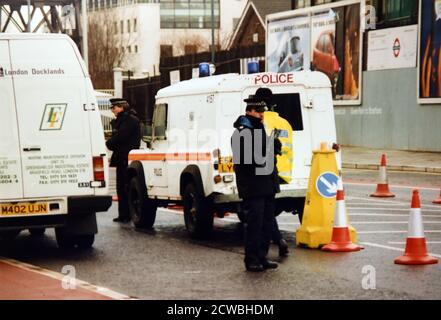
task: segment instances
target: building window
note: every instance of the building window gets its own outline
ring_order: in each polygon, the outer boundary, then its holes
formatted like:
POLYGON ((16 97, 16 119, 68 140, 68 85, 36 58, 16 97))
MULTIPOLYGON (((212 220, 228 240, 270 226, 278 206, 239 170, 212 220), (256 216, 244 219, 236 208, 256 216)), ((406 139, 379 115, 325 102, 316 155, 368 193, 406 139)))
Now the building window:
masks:
MULTIPOLYGON (((194 28, 198 29, 211 28, 211 0, 163 0, 160 2, 161 14, 161 28, 194 28)), ((220 28, 220 6, 219 4, 220 0, 214 0, 214 24, 215 28, 220 28)))
POLYGON ((118 32, 118 23, 116 22, 114 22, 114 34, 117 34, 118 32))
POLYGON ((380 29, 384 28, 402 26, 412 24, 418 24, 418 1, 398 0, 370 0, 376 9, 377 18, 377 22, 376 27, 380 29))
POLYGON ((133 32, 137 32, 137 20, 135 17, 133 25, 133 32))
POLYGON ((127 48, 127 52, 130 53, 132 52, 131 47, 132 46, 128 46, 127 48))
POLYGON ((137 53, 138 53, 138 47, 136 44, 134 47, 134 52, 137 53))
POLYGON ((127 20, 127 32, 130 33, 131 31, 131 21, 129 20, 127 20))
POLYGON ((123 34, 124 32, 124 21, 120 21, 120 33, 123 34))
POLYGON ((340 1, 338 0, 293 0, 292 3, 293 10, 294 9, 304 8, 312 6, 325 4, 340 1))

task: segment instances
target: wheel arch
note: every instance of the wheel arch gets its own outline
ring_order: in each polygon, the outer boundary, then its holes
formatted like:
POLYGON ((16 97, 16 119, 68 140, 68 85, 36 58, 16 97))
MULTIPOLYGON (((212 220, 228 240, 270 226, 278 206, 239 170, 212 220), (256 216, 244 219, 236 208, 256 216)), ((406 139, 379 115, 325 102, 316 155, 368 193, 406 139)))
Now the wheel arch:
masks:
POLYGON ((128 183, 133 177, 137 177, 140 179, 143 189, 144 187, 145 194, 147 194, 147 191, 145 177, 143 166, 141 162, 137 161, 134 161, 128 166, 127 171, 127 179, 128 183))
POLYGON ((183 196, 185 188, 186 185, 191 181, 195 183, 195 185, 197 192, 203 196, 205 196, 204 187, 200 170, 197 165, 188 165, 182 172, 180 178, 180 195, 183 196))

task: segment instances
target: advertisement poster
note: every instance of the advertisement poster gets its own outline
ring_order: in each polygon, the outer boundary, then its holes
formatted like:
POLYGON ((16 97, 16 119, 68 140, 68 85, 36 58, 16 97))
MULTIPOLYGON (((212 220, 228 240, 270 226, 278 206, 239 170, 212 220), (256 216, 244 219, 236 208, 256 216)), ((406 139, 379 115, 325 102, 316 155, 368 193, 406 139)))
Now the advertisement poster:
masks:
MULTIPOLYGON (((341 78, 342 83, 341 87, 337 88, 336 96, 335 100, 356 100, 360 99, 361 69, 361 49, 360 6, 359 4, 355 5, 352 5, 345 7, 344 14, 344 38, 343 36, 344 42, 342 46, 343 48, 343 63, 340 64, 342 69, 339 75, 339 82, 341 78)), ((338 42, 336 47, 339 47, 338 42)))
POLYGON ((269 50, 267 58, 268 68, 268 72, 285 72, 305 70, 310 70, 310 21, 309 17, 299 17, 272 23, 268 26, 268 36, 267 40, 269 50))
POLYGON ((413 25, 409 26, 380 30, 376 30, 368 32, 368 55, 367 70, 369 71, 406 68, 416 68, 417 54, 418 25, 413 25))
POLYGON ((351 5, 347 3, 343 4, 338 2, 327 5, 327 9, 311 7, 309 10, 301 8, 302 16, 296 16, 297 10, 290 11, 282 18, 279 14, 275 20, 271 22, 271 15, 267 16, 267 61, 268 71, 275 72, 286 72, 311 69, 322 72, 327 75, 331 83, 334 100, 337 105, 356 105, 361 103, 361 42, 360 1, 354 0, 351 5), (304 16, 307 11, 309 16, 304 16))
POLYGON ((331 82, 335 97, 336 91, 336 87, 340 71, 340 65, 336 55, 335 44, 335 38, 336 24, 335 20, 336 16, 332 9, 329 13, 312 16, 311 21, 312 26, 311 35, 312 69, 318 71, 325 73, 329 78, 331 82))
POLYGON ((441 50, 441 0, 421 0, 420 35, 419 88, 419 101, 422 103, 432 103, 441 101, 441 81, 440 77, 441 69, 440 58, 441 50))

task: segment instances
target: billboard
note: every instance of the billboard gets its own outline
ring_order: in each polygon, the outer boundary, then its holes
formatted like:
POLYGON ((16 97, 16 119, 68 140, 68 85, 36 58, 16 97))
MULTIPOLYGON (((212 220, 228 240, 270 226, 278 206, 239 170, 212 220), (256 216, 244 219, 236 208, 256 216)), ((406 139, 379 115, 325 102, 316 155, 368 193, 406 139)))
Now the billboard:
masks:
POLYGON ((421 103, 441 103, 441 63, 440 65, 441 53, 441 0, 420 0, 420 33, 419 56, 418 96, 418 101, 421 103))
POLYGON ((416 68, 417 54, 418 25, 412 25, 410 26, 371 31, 368 34, 368 53, 367 70, 369 71, 393 69, 408 68, 416 68))
POLYGON ((268 48, 272 51, 268 52, 267 58, 268 70, 281 73, 293 71, 310 70, 310 21, 309 17, 298 17, 296 18, 275 22, 268 27, 268 35, 267 40, 268 48))
POLYGON ((362 43, 361 30, 361 7, 360 0, 347 1, 317 6, 280 13, 267 16, 267 72, 284 72, 309 69, 322 72, 327 75, 330 80, 335 104, 340 105, 355 105, 361 103, 361 47, 362 43), (297 61, 292 52, 302 51, 302 59, 297 61), (287 56, 287 63, 282 63, 287 56), (286 57, 283 52, 287 52, 286 57))

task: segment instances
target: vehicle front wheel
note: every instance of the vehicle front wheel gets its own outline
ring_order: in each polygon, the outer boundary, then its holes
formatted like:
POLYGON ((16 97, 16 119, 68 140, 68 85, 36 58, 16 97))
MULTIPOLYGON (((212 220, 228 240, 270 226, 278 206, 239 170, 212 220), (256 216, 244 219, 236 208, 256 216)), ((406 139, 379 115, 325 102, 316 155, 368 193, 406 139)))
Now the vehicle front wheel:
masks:
POLYGON ((156 217, 157 206, 152 200, 148 199, 147 195, 141 181, 140 181, 139 177, 134 177, 130 180, 128 197, 129 205, 129 209, 131 218, 136 228, 152 228, 154 224, 156 217))
POLYGON ((77 246, 81 249, 88 249, 92 247, 95 239, 95 235, 93 234, 89 234, 91 235, 78 235, 74 237, 74 241, 77 246))
POLYGON ((0 238, 3 240, 7 241, 11 241, 13 240, 20 234, 21 230, 8 230, 4 231, 1 231, 0 234, 0 238))
POLYGON ((31 235, 31 236, 36 237, 42 237, 45 233, 46 229, 44 228, 31 228, 33 229, 29 229, 29 231, 31 235))
POLYGON ((208 237, 211 233, 213 228, 213 213, 211 209, 209 200, 199 193, 196 188, 194 182, 189 182, 185 188, 183 197, 185 225, 191 237, 198 238, 204 238, 208 237))
POLYGON ((68 234, 63 230, 60 228, 56 228, 55 230, 56 240, 59 248, 62 249, 72 249, 75 245, 75 240, 73 235, 68 234))

